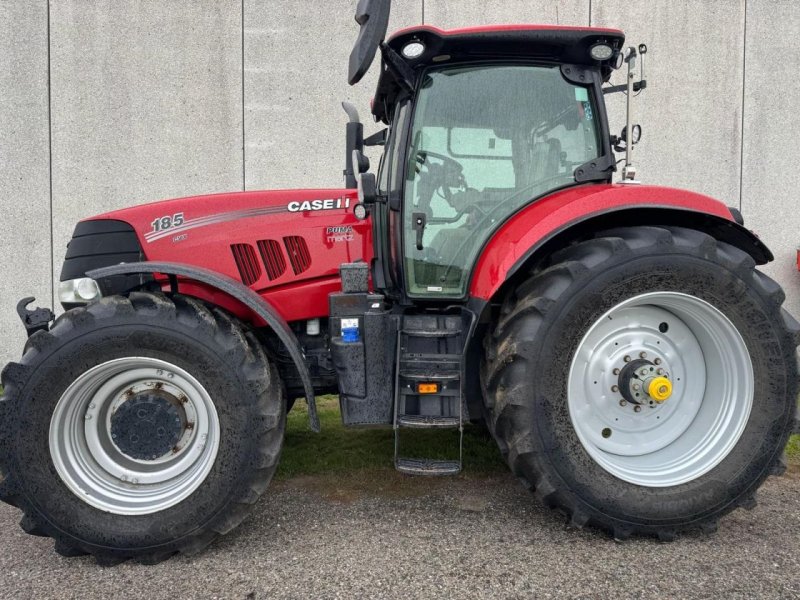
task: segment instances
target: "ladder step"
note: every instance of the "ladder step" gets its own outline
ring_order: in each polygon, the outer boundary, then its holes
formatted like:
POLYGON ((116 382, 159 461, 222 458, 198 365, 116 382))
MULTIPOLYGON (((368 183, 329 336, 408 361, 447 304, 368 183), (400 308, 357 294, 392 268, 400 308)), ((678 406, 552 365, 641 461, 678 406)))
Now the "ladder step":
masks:
POLYGON ((444 337, 449 337, 458 335, 461 333, 461 329, 402 329, 400 333, 415 337, 427 337, 431 338, 444 337))
POLYGON ((457 461, 422 459, 398 458, 395 463, 396 469, 400 472, 411 475, 436 476, 454 475, 461 471, 461 463, 457 461))
POLYGON ((458 417, 423 415, 398 415, 398 425, 402 427, 413 428, 456 428, 460 426, 460 421, 458 417))
POLYGON ((418 371, 400 371, 400 377, 416 381, 452 381, 460 379, 460 373, 422 373, 418 371))

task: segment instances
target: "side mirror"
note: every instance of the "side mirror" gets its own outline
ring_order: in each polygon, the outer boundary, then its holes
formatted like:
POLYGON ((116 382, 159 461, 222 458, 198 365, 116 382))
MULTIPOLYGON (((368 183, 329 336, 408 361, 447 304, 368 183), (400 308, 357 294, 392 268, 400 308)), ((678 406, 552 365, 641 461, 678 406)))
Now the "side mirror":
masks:
POLYGON ((385 38, 390 14, 391 0, 359 0, 356 11, 355 19, 360 27, 358 36, 350 55, 348 69, 348 84, 353 85, 359 82, 370 66, 380 45, 385 38))
POLYGON ((354 148, 351 159, 354 171, 358 174, 362 174, 367 172, 370 167, 370 163, 369 158, 365 156, 362 151, 354 148))
POLYGON ((365 205, 374 204, 377 200, 377 184, 375 175, 371 173, 361 173, 358 179, 357 191, 358 191, 358 202, 365 205))

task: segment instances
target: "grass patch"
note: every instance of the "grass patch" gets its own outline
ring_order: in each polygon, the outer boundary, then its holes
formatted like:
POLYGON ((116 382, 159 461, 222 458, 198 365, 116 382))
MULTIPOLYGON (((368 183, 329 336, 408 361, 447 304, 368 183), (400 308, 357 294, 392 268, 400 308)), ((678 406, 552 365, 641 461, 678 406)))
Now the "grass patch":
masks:
MULTIPOLYGON (((288 415, 284 448, 276 478, 285 479, 306 475, 330 474, 369 470, 393 469, 394 437, 391 427, 373 428, 347 428, 342 425, 337 396, 323 396, 317 398, 317 407, 321 425, 321 433, 317 434, 308 430, 308 415, 306 405, 300 400, 288 415)), ((465 471, 469 474, 488 474, 507 471, 507 467, 502 461, 495 442, 484 428, 468 425, 464 432, 464 459, 465 471)), ((454 430, 403 430, 401 451, 407 456, 434 458, 456 458, 458 454, 458 432, 454 430)))
POLYGON ((786 448, 786 452, 787 460, 791 463, 800 465, 800 435, 792 435, 786 448))

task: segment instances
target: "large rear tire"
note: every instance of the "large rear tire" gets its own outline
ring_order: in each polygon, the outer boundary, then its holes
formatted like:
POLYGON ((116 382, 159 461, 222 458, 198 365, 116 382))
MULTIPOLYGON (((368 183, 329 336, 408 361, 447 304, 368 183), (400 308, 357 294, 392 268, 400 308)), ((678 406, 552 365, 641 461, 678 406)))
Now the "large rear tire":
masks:
POLYGON ((285 427, 285 401, 279 378, 256 339, 227 314, 188 297, 134 292, 128 297, 114 296, 62 314, 49 332, 38 332, 28 339, 21 362, 8 364, 1 375, 5 393, 0 401, 0 469, 5 477, 0 484, 0 499, 23 510, 22 527, 29 534, 53 537, 56 551, 64 555, 93 554, 100 564, 113 564, 132 557, 143 563, 155 563, 177 552, 196 553, 241 523, 268 485, 277 466, 285 427))
POLYGON ((755 492, 768 475, 783 472, 782 452, 793 426, 798 388, 796 349, 800 325, 780 307, 785 295, 777 284, 756 270, 752 257, 701 232, 679 228, 633 227, 609 231, 555 254, 547 267, 515 289, 504 302, 498 324, 486 341, 482 380, 492 430, 512 470, 547 505, 565 512, 575 526, 596 525, 621 539, 633 534, 654 535, 666 540, 687 529, 714 530, 720 517, 736 507, 755 507, 755 492))

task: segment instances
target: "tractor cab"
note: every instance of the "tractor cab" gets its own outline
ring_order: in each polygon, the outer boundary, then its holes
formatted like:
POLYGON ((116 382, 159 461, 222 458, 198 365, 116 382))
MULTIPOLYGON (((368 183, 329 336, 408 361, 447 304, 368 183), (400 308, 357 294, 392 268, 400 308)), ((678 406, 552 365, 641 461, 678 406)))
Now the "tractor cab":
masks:
POLYGON ((388 124, 388 131, 366 140, 385 144, 376 177, 367 172, 359 137, 349 137, 348 157, 356 153, 345 172, 349 184, 359 185, 366 211, 372 213, 376 246, 373 276, 378 288, 400 291, 406 299, 465 300, 471 272, 482 248, 500 225, 532 200, 559 189, 594 181, 610 181, 615 166, 601 86, 622 61, 623 32, 610 29, 525 26, 479 27, 446 31, 425 25, 401 30, 384 41, 378 29, 387 21, 388 3, 371 1, 361 4, 356 18, 362 29, 350 60, 350 84, 359 80, 379 47, 382 55, 381 71, 371 111, 376 121, 388 124))

